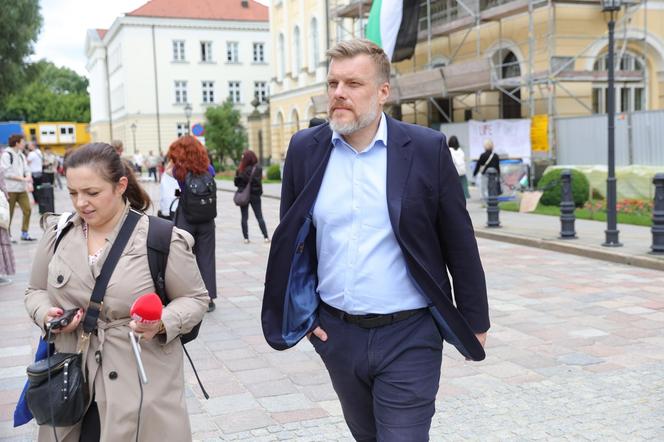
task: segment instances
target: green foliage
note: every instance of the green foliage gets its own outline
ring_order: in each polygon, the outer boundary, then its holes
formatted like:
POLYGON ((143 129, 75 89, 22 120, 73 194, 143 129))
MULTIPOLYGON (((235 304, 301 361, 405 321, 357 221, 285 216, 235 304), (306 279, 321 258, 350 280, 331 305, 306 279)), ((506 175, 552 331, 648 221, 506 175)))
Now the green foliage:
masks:
POLYGON ((207 146, 215 151, 219 159, 220 164, 224 164, 226 159, 229 158, 237 164, 240 160, 241 156, 247 145, 247 135, 245 129, 240 122, 241 116, 240 112, 234 108, 233 104, 229 99, 223 105, 209 108, 206 110, 205 137, 207 146))
MULTIPOLYGON (((538 189, 544 191, 539 203, 549 206, 559 206, 561 201, 561 194, 562 184, 560 178, 563 169, 554 169, 545 174, 538 183, 538 189)), ((572 194, 575 206, 582 207, 588 199, 589 195, 589 182, 585 175, 577 170, 571 169, 572 175, 572 194)))
POLYGON ((23 120, 30 123, 42 121, 72 121, 86 123, 90 121, 90 99, 87 91, 88 80, 70 69, 56 66, 52 63, 45 60, 41 60, 29 66, 28 73, 32 80, 23 87, 6 98, 4 108, 0 110, 0 119, 11 120, 23 120))
POLYGON ((10 1, 3 1, 0 5, 0 59, 0 108, 7 96, 18 88, 24 80, 26 75, 26 67, 25 58, 33 53, 33 44, 37 39, 42 22, 38 0, 14 0, 10 1))
POLYGON ((281 179, 281 173, 279 164, 273 164, 267 169, 267 173, 266 178, 269 180, 275 180, 280 181, 281 179))

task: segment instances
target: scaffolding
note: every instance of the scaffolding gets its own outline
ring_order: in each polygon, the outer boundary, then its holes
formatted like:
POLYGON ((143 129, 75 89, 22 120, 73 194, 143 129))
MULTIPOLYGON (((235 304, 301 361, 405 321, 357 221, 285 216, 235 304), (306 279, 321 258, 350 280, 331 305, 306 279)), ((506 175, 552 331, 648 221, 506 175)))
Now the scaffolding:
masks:
MULTIPOLYGON (((607 70, 575 69, 578 60, 596 59, 596 55, 588 55, 588 51, 598 43, 608 39, 606 30, 599 35, 566 35, 557 31, 556 5, 569 4, 601 6, 598 0, 419 0, 420 14, 418 45, 427 44, 425 69, 417 69, 414 60, 411 71, 397 72, 392 82, 391 102, 401 105, 413 104, 417 116, 417 104, 426 100, 450 123, 453 116, 436 102, 435 98, 448 98, 473 110, 474 115, 483 120, 482 109, 490 105, 481 105, 481 94, 496 92, 501 94, 499 101, 499 117, 503 116, 502 100, 508 98, 519 104, 520 114, 524 106, 528 117, 536 115, 536 94, 543 102, 550 122, 558 118, 557 99, 567 96, 589 113, 595 113, 593 109, 570 89, 569 84, 607 82, 607 70), (511 52, 509 47, 503 47, 503 20, 527 13, 528 24, 527 41, 513 42, 516 47, 527 46, 527 58, 505 62, 503 54, 511 52), (498 49, 489 59, 482 51, 482 32, 492 23, 498 26, 498 49), (559 56, 556 51, 557 42, 564 39, 587 42, 580 51, 572 56, 559 56), (442 64, 434 61, 431 41, 442 37, 448 41, 447 59, 442 64), (540 22, 536 33, 535 15, 545 7, 546 23, 544 33, 540 22), (535 58, 547 54, 546 70, 535 71, 535 58), (464 56, 460 53, 475 38, 475 51, 464 56), (521 99, 521 90, 527 91, 527 99, 521 99)), ((647 7, 647 0, 634 0, 626 2, 624 13, 616 19, 616 32, 617 48, 615 81, 625 83, 646 81, 646 73, 621 69, 620 61, 627 48, 627 29, 642 35, 642 57, 647 60, 648 15, 644 13, 642 27, 630 27, 629 23, 639 9, 647 7)), ((330 19, 349 36, 363 37, 365 24, 371 5, 371 0, 328 0, 330 19)), ((555 145, 553 125, 549 124, 549 146, 555 145)), ((331 43, 344 37, 339 31, 331 43)), ((325 100, 319 97, 316 107, 321 107, 325 100)))

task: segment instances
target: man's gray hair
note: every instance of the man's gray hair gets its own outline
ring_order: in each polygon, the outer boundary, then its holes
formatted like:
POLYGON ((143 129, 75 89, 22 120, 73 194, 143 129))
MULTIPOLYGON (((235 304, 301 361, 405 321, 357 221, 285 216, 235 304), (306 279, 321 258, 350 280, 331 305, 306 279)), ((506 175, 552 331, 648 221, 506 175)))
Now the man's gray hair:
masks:
POLYGON ((332 60, 353 58, 359 55, 368 55, 375 64, 378 76, 377 81, 381 83, 385 82, 389 83, 391 67, 390 61, 383 49, 371 41, 364 39, 352 39, 350 40, 342 41, 338 43, 333 47, 327 51, 326 55, 332 60))

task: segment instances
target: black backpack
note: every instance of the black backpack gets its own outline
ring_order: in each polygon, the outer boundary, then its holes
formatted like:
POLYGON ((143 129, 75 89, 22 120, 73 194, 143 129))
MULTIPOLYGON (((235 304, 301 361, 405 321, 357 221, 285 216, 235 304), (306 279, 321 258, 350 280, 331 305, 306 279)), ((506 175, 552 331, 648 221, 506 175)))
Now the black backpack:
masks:
MULTIPOLYGON (((167 305, 170 301, 166 293, 165 280, 165 274, 170 248, 172 234, 172 230, 174 226, 173 222, 153 216, 148 216, 149 220, 149 225, 147 243, 147 254, 150 271, 152 277, 156 292, 162 301, 162 305, 167 305)), ((200 380, 192 360, 184 344, 188 343, 197 338, 202 322, 201 321, 189 332, 180 336, 183 349, 190 363, 195 374, 204 396, 208 399, 209 397, 200 380)), ((67 219, 67 222, 61 230, 56 239, 54 246, 54 254, 57 249, 60 242, 66 233, 70 230, 73 225, 70 221, 73 214, 67 219)))
POLYGON ((207 172, 200 174, 195 174, 188 172, 185 179, 185 185, 180 200, 178 208, 184 216, 186 221, 191 224, 201 224, 215 219, 217 215, 217 206, 216 183, 214 177, 207 172))

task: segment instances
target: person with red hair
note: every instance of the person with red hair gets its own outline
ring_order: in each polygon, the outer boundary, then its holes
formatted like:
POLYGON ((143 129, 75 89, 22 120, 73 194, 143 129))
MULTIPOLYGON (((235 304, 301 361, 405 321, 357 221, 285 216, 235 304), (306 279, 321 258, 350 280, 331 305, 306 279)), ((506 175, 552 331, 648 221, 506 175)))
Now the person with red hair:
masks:
MULTIPOLYGON (((208 312, 212 312, 216 307, 214 301, 217 297, 215 251, 215 219, 199 224, 193 224, 188 222, 182 212, 180 203, 175 215, 175 226, 187 231, 194 237, 195 243, 193 250, 199 268, 210 297, 208 312)), ((181 193, 185 188, 185 180, 188 173, 199 175, 207 172, 214 178, 215 172, 209 160, 206 148, 194 137, 190 135, 184 135, 172 143, 167 154, 169 162, 166 168, 166 172, 174 177, 178 182, 181 193)))
POLYGON ((261 196, 263 192, 262 183, 262 169, 258 163, 258 160, 254 152, 250 150, 246 150, 242 156, 240 164, 236 172, 234 183, 240 193, 248 184, 250 187, 250 200, 248 205, 240 206, 241 212, 241 226, 245 244, 249 243, 248 228, 248 210, 250 205, 254 213, 266 243, 270 242, 266 226, 262 213, 261 204, 261 196))

